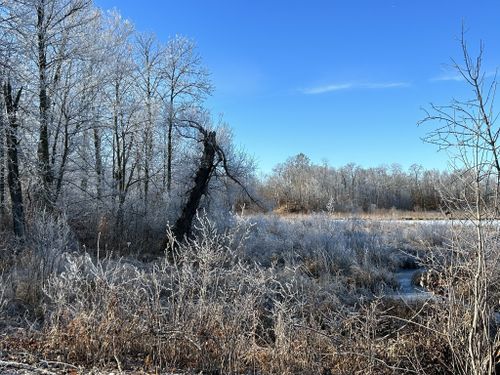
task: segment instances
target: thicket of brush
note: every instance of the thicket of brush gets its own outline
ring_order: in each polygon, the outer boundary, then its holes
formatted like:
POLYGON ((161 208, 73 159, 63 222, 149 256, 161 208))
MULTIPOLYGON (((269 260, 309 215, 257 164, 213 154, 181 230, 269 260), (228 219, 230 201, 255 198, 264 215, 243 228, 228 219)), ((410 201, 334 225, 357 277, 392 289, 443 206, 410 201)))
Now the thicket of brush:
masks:
MULTIPOLYGON (((171 244, 164 256, 146 263, 132 256, 117 257, 100 246, 91 254, 78 247, 66 223, 46 215, 37 215, 30 227, 30 236, 16 254, 8 254, 13 245, 5 236, 2 245, 2 281, 0 290, 2 315, 11 325, 16 315, 23 330, 9 333, 0 346, 2 351, 28 350, 38 356, 86 367, 111 366, 121 369, 142 368, 150 371, 173 369, 196 370, 206 373, 341 374, 364 373, 380 374, 409 373, 467 373, 463 355, 467 350, 465 335, 470 317, 467 295, 471 286, 460 284, 461 298, 452 300, 446 296, 425 301, 404 302, 395 297, 389 298, 397 286, 391 272, 404 265, 407 254, 429 260, 426 251, 428 243, 441 248, 444 261, 451 230, 448 225, 438 224, 373 222, 356 220, 336 221, 322 215, 291 219, 274 216, 233 217, 231 226, 222 229, 205 215, 198 216, 194 239, 180 244, 171 235, 171 244)), ((456 290, 457 281, 446 285, 441 281, 440 290, 456 290)), ((497 282, 490 285, 493 300, 499 291, 497 282)), ((496 264, 491 263, 492 281, 498 276, 496 264)), ((442 280, 452 280, 441 271, 442 280)), ((492 329, 492 344, 496 332, 492 329)))

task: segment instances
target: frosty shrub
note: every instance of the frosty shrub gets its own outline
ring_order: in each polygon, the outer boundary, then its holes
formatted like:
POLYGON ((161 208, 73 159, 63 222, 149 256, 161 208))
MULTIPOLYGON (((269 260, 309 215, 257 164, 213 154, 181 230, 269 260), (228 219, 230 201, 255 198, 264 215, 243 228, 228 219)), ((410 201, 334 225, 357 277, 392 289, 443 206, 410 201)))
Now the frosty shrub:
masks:
POLYGON ((500 321, 498 313, 500 306, 500 247, 498 222, 481 223, 481 246, 482 256, 477 256, 477 228, 475 223, 464 221, 455 223, 451 229, 447 240, 439 246, 435 245, 425 253, 422 261, 427 271, 419 277, 419 282, 438 296, 435 305, 436 312, 441 317, 429 334, 439 334, 446 339, 450 366, 456 374, 491 373, 490 368, 495 365, 494 352, 500 348, 500 321), (477 361, 476 370, 471 370, 474 366, 473 360, 477 361))
POLYGON ((313 367, 319 366, 321 357, 312 344, 304 346, 304 333, 295 326, 307 325, 318 307, 326 314, 339 301, 335 294, 340 286, 336 283, 319 286, 311 278, 304 276, 299 268, 264 268, 254 263, 244 262, 236 255, 241 251, 250 228, 245 221, 227 231, 219 232, 214 224, 204 216, 197 220, 196 237, 186 243, 173 243, 176 253, 173 262, 163 259, 151 265, 142 266, 123 260, 104 259, 95 261, 88 255, 65 254, 65 272, 52 275, 45 289, 49 302, 47 309, 49 314, 46 335, 50 348, 64 352, 65 360, 89 363, 115 362, 120 366, 129 358, 141 357, 145 365, 186 367, 230 373, 254 367, 262 368, 274 373, 283 373, 309 367, 311 358, 315 358, 313 367))
POLYGON ((58 271, 61 261, 61 256, 66 252, 76 250, 76 244, 73 238, 70 227, 68 226, 64 216, 55 217, 51 214, 45 211, 41 211, 34 215, 29 228, 29 232, 26 243, 28 248, 33 254, 33 258, 39 265, 38 274, 39 280, 43 281, 52 273, 58 271))
POLYGON ((55 273, 62 271, 64 267, 64 254, 69 251, 76 250, 76 244, 71 234, 71 231, 63 216, 56 218, 44 210, 33 215, 29 225, 28 235, 22 244, 11 270, 11 288, 15 300, 23 305, 31 312, 40 317, 42 313, 41 308, 41 302, 43 297, 42 290, 50 276, 55 273))
MULTIPOLYGON (((165 256, 152 263, 142 263, 132 259, 94 258, 87 254, 65 253, 63 257, 64 272, 52 273, 44 289, 47 301, 42 344, 47 353, 60 353, 66 362, 92 365, 114 364, 120 368, 139 366, 148 369, 181 368, 207 372, 232 373, 254 372, 276 374, 314 374, 330 371, 341 373, 371 368, 372 373, 387 373, 411 360, 400 347, 424 344, 414 339, 415 329, 403 321, 417 312, 411 306, 401 310, 374 297, 373 293, 391 285, 389 268, 396 267, 382 253, 389 251, 392 239, 379 228, 360 221, 336 222, 321 216, 295 221, 286 219, 257 217, 235 220, 235 226, 222 230, 205 215, 198 215, 193 239, 183 243, 176 242, 168 229, 171 245, 165 256), (377 332, 386 332, 388 326, 397 327, 381 339, 377 332), (391 352, 385 351, 385 345, 392 346, 391 352), (395 312, 405 319, 392 317, 395 312)), ((419 361, 429 361, 425 353, 418 352, 419 361)))

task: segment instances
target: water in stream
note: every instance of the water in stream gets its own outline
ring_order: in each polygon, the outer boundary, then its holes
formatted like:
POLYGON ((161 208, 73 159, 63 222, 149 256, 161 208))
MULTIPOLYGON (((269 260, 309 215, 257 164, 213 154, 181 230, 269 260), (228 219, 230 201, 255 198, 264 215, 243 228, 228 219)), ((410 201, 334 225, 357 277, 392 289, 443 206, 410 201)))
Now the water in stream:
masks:
MULTIPOLYGON (((413 284, 413 280, 415 275, 425 270, 423 267, 418 269, 405 269, 395 273, 395 276, 400 285, 398 290, 388 297, 402 300, 406 302, 417 301, 424 301, 430 299, 437 298, 434 294, 419 286, 413 284)), ((493 315, 494 323, 500 326, 500 312, 495 312, 493 315)))
POLYGON ((395 277, 399 284, 399 289, 390 297, 401 299, 405 301, 410 301, 431 299, 435 296, 430 292, 421 287, 414 285, 413 280, 416 274, 423 271, 423 267, 418 269, 405 269, 395 273, 395 277))

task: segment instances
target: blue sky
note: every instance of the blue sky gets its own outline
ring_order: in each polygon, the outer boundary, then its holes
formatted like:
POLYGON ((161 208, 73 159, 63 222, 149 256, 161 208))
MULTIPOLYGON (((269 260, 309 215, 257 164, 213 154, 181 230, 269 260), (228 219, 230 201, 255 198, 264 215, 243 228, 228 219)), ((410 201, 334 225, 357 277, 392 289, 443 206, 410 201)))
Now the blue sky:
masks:
POLYGON ((484 66, 487 71, 494 71, 500 63, 500 29, 498 25, 500 1, 428 0, 311 0, 307 1, 281 0, 96 0, 97 5, 106 9, 115 8, 134 23, 138 31, 154 31, 162 41, 179 34, 193 38, 197 43, 205 64, 211 72, 216 91, 206 104, 216 114, 221 113, 234 130, 235 142, 256 159, 261 172, 266 173, 276 164, 302 151, 315 162, 326 160, 335 167, 352 162, 366 167, 397 163, 407 167, 416 162, 427 168, 446 168, 446 153, 437 153, 436 148, 420 141, 431 125, 417 127, 416 123, 425 115, 421 109, 430 103, 445 104, 453 97, 466 98, 470 92, 449 67, 451 57, 460 58, 459 38, 463 20, 467 28, 467 38, 471 47, 477 47, 480 38, 485 42, 484 66))

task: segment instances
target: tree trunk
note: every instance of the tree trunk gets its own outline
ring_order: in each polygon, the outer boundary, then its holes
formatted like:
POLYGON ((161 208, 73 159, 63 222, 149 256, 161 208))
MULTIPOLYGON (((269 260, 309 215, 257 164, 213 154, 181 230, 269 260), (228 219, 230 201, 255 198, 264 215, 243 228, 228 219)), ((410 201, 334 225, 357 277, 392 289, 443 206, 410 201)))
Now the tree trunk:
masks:
POLYGON ((217 145, 216 144, 216 133, 213 131, 207 134, 203 141, 203 155, 200 161, 199 167, 194 179, 194 187, 190 190, 187 201, 178 220, 176 222, 173 228, 173 232, 174 236, 177 241, 182 241, 190 236, 191 232, 192 223, 198 209, 202 196, 206 193, 215 165, 214 163, 215 159, 217 145))
POLYGON ((101 151, 101 138, 98 127, 93 129, 94 141, 95 162, 96 182, 97 197, 98 201, 102 201, 102 195, 103 171, 101 151))
POLYGON ((123 233, 124 229, 124 207, 126 196, 124 191, 120 191, 119 193, 118 200, 118 206, 116 214, 116 221, 115 226, 116 224, 115 235, 117 240, 121 238, 122 238, 123 233))
POLYGON ((69 123, 70 119, 65 116, 64 123, 64 131, 63 150, 59 169, 56 181, 55 191, 53 195, 53 202, 56 203, 61 192, 64 178, 65 170, 68 158, 70 152, 69 147, 70 138, 69 129, 69 123))
POLYGON ((146 215, 148 210, 149 196, 149 190, 151 174, 150 171, 150 167, 152 163, 153 147, 153 132, 154 124, 151 105, 151 98, 152 94, 150 88, 149 81, 148 79, 147 103, 146 101, 147 109, 147 114, 148 118, 144 138, 144 212, 146 215))
POLYGON ((38 48, 38 62, 39 84, 39 117, 40 125, 39 132, 38 155, 39 171, 43 188, 43 196, 44 202, 49 208, 52 204, 51 191, 51 186, 53 178, 50 162, 49 143, 49 123, 50 99, 47 92, 47 69, 46 46, 45 13, 44 4, 42 1, 37 8, 37 26, 38 48))
POLYGON ((22 189, 19 172, 18 147, 17 130, 18 126, 17 117, 17 111, 22 91, 22 87, 16 94, 15 98, 12 97, 12 90, 9 82, 4 87, 4 96, 8 117, 9 125, 6 129, 7 141, 7 155, 8 183, 12 205, 13 227, 15 235, 19 237, 24 237, 25 231, 25 224, 22 189))
POLYGON ((6 205, 5 198, 5 120, 3 114, 4 114, 3 99, 0 103, 0 223, 3 222, 5 215, 5 203, 6 205))
POLYGON ((171 99, 169 111, 168 122, 167 146, 167 192, 171 192, 172 172, 172 151, 173 147, 172 146, 173 128, 174 124, 173 109, 173 99, 171 99))

